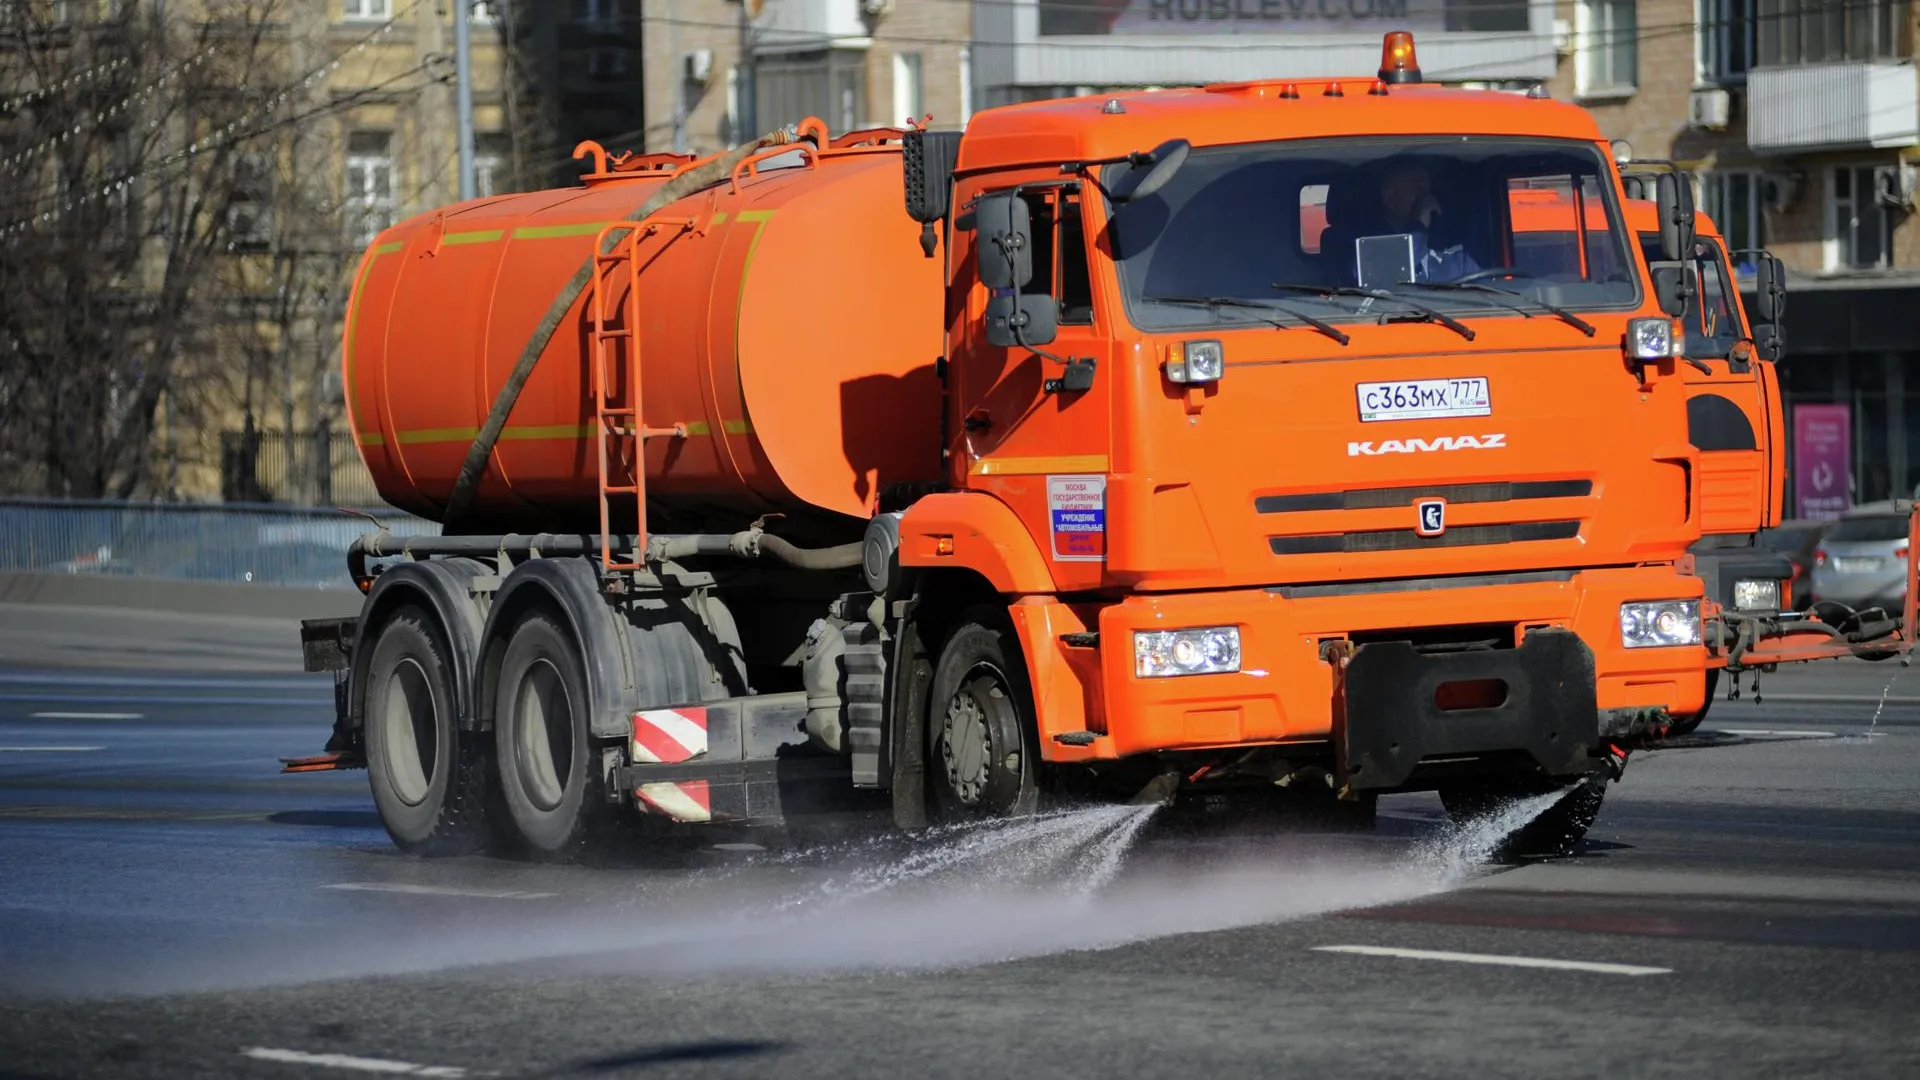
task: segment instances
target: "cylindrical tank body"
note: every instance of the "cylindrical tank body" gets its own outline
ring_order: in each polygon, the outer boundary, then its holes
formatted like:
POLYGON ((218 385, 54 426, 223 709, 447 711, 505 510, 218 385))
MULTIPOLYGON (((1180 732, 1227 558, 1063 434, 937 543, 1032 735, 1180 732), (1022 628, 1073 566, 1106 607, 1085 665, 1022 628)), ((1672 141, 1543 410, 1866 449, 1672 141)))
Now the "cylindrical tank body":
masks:
MULTIPOLYGON (((888 484, 939 478, 940 387, 933 366, 942 349, 943 252, 922 253, 919 226, 905 214, 898 145, 788 154, 661 208, 649 218, 633 263, 603 268, 604 307, 621 327, 629 280, 637 281, 641 408, 650 429, 684 425, 686 436, 648 439, 645 452, 651 529, 731 528, 770 511, 822 525, 870 515, 877 493, 888 484)), ((414 217, 379 236, 358 268, 343 340, 344 381, 355 438, 384 500, 401 509, 439 521, 469 446, 540 321, 592 253, 601 229, 634 213, 665 181, 658 172, 468 203, 414 217)), ((592 376, 591 289, 574 302, 540 357, 494 449, 463 531, 598 531, 600 448, 592 376)), ((606 342, 610 386, 625 389, 628 340, 606 342)), ((636 519, 629 499, 616 511, 615 532, 631 531, 636 519)), ((611 484, 630 483, 630 462, 610 465, 611 484)), ((631 441, 608 441, 623 456, 631 441)))

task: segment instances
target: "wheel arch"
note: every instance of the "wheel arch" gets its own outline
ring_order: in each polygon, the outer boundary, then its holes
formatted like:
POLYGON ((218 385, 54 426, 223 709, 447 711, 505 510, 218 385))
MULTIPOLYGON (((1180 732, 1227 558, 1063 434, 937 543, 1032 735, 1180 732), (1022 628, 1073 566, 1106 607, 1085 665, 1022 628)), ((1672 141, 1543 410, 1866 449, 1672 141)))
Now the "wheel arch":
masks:
POLYGON ((899 523, 900 544, 899 559, 903 572, 949 569, 969 570, 989 583, 1000 596, 1053 593, 1056 586, 1047 562, 1024 523, 1003 501, 982 492, 947 492, 923 497, 905 511, 899 523), (941 543, 950 542, 951 552, 941 554, 941 543))
POLYGON ((624 738, 630 734, 630 717, 637 705, 635 683, 611 608, 601 596, 598 580, 586 558, 535 558, 521 564, 511 572, 496 593, 480 636, 481 646, 473 677, 474 720, 476 728, 491 729, 498 712, 497 690, 501 659, 513 628, 528 611, 543 610, 559 618, 578 652, 587 682, 589 730, 594 737, 624 738))
POLYGON ((400 563, 380 574, 369 589, 355 633, 348 696, 348 720, 351 728, 364 731, 366 679, 379 634, 400 608, 417 605, 428 613, 451 665, 457 723, 465 729, 476 711, 472 677, 478 665, 483 620, 472 599, 471 581, 486 569, 473 559, 447 558, 400 563))

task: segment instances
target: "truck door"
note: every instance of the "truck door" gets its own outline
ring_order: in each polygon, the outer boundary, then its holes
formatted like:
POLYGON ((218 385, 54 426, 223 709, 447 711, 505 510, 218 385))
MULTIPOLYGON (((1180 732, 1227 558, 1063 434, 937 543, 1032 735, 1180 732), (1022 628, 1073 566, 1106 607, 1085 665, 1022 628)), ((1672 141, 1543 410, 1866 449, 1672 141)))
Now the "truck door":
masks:
MULTIPOLYGON (((1696 292, 1684 316, 1686 356, 1706 364, 1711 373, 1686 365, 1690 441, 1700 452, 1702 537, 1738 535, 1743 539, 1775 521, 1773 464, 1769 450, 1777 418, 1771 416, 1766 391, 1772 365, 1735 344, 1751 336, 1720 238, 1702 227, 1695 245, 1696 292)), ((1658 234, 1644 233, 1640 238, 1649 262, 1659 259, 1658 234)))
POLYGON ((985 289, 975 287, 955 359, 956 467, 965 470, 967 487, 994 493, 1025 521, 1061 589, 1094 587, 1100 583, 1106 553, 1105 488, 1109 462, 1110 403, 1115 372, 1109 341, 1094 303, 1079 185, 1055 185, 1024 190, 1033 226, 1033 276, 1023 293, 1051 295, 1057 302, 1059 329, 1054 341, 1034 349, 995 347, 987 341, 984 328, 985 289), (1092 387, 1078 391, 1048 388, 1066 370, 1060 360, 1094 360, 1092 387))

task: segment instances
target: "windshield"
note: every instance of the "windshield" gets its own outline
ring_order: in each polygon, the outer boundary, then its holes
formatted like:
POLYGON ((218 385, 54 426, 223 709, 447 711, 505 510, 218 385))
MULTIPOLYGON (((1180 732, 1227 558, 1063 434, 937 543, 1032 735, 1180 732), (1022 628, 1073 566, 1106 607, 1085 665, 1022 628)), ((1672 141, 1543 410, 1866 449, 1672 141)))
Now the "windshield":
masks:
POLYGON ((1195 149, 1166 185, 1148 197, 1116 206, 1108 229, 1131 319, 1144 330, 1261 319, 1260 312, 1230 305, 1199 306, 1154 298, 1237 298, 1309 307, 1322 318, 1377 320, 1405 312, 1355 296, 1311 296, 1317 289, 1383 289, 1460 317, 1524 317, 1526 300, 1573 310, 1636 307, 1642 294, 1608 163, 1594 146, 1574 140, 1475 138, 1438 141, 1343 137, 1195 149), (1487 292, 1502 290, 1523 301, 1519 308, 1487 292))
MULTIPOLYGON (((1686 356, 1723 358, 1728 356, 1734 343, 1743 336, 1737 315, 1730 302, 1732 294, 1723 256, 1718 245, 1702 237, 1695 245, 1696 295, 1688 299, 1684 317, 1686 332, 1685 352, 1686 356)), ((1639 238, 1644 256, 1650 263, 1663 259, 1658 233, 1642 233, 1639 238)))

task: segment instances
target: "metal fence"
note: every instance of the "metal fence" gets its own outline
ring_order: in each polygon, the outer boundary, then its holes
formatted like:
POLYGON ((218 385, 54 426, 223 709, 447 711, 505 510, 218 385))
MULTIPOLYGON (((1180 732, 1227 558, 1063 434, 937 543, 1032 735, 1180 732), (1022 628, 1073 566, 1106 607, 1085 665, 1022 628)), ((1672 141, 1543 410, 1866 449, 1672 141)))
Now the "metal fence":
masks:
MULTIPOLYGON (((0 570, 76 573, 320 588, 354 588, 346 570, 345 551, 353 539, 375 528, 368 520, 334 510, 271 505, 88 502, 0 498, 0 570)), ((439 525, 391 510, 371 512, 397 535, 437 535, 439 525)))

